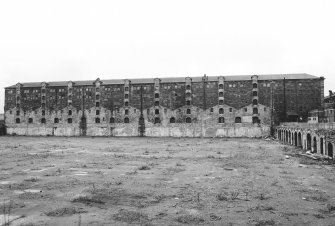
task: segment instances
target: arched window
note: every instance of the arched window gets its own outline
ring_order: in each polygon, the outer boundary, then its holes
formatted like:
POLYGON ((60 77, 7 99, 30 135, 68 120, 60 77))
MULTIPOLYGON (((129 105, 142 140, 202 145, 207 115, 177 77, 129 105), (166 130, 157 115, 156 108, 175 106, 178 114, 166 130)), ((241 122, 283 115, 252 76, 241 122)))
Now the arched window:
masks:
POLYGON ((16 115, 20 115, 20 111, 16 111, 16 115))
POLYGON ((253 83, 253 88, 257 88, 257 83, 253 83))
POLYGON ((159 101, 155 101, 155 106, 159 106, 159 101))
POLYGON ((219 89, 223 89, 223 84, 219 84, 219 89))
POLYGON ((258 104, 258 100, 256 99, 253 100, 253 105, 257 105, 258 104))
POLYGON ((189 107, 191 103, 188 99, 186 102, 187 107, 188 105, 189 107))
POLYGON ((257 96, 257 91, 253 91, 253 96, 257 96))
POLYGON ((187 109, 186 114, 191 114, 191 109, 187 109))
POLYGON ((96 117, 98 118, 95 118, 95 123, 100 123, 100 118, 96 117))
POLYGON ((72 110, 69 110, 68 113, 68 115, 72 115, 72 110))
POLYGON ((252 122, 255 123, 259 123, 259 121, 258 117, 252 117, 252 122))
POLYGON ((159 98, 159 93, 155 93, 155 98, 159 98))
POLYGON ((236 117, 235 119, 235 123, 241 123, 241 117, 236 117))
POLYGON ((45 113, 45 110, 42 110, 42 114, 44 117, 45 113))
POLYGON ((159 114, 159 109, 155 109, 155 114, 159 114))
POLYGON ((192 121, 190 117, 187 117, 186 119, 186 123, 191 123, 192 121))
POLYGON ((130 105, 129 104, 126 100, 125 105, 126 106, 130 105))
POLYGON ((96 107, 100 107, 100 102, 96 102, 96 107))
POLYGON ((170 118, 170 123, 175 123, 175 118, 173 117, 170 118))
POLYGON ((189 86, 188 84, 186 87, 187 90, 190 90, 191 88, 190 84, 189 86))
POLYGON ((223 105, 223 100, 219 100, 219 105, 223 105))
POLYGON ((96 115, 100 115, 100 110, 96 110, 96 115))
POLYGON ((219 114, 224 114, 224 109, 222 108, 219 109, 219 114))
POLYGON ((125 115, 128 115, 129 114, 129 110, 127 109, 125 109, 125 115))
POLYGON ((258 114, 258 108, 253 108, 253 114, 258 114))
POLYGON ((127 99, 129 98, 129 95, 127 94, 126 93, 124 98, 127 99))
POLYGON ((223 97, 223 92, 219 92, 219 97, 223 97))
POLYGON ((54 123, 59 123, 59 118, 54 118, 54 123))
POLYGON ((28 121, 29 123, 33 123, 33 118, 29 118, 28 121))
POLYGON ((16 123, 20 123, 20 118, 16 118, 16 123))
POLYGON ((218 123, 219 122, 220 123, 224 123, 225 121, 224 117, 219 117, 218 123))
POLYGON ((68 118, 67 120, 70 125, 72 122, 72 118, 68 118))
POLYGON ((110 123, 115 123, 115 118, 113 117, 110 118, 110 123))
POLYGON ((160 118, 159 117, 155 117, 155 124, 161 123, 160 122, 160 118))
POLYGON ((124 123, 129 123, 129 118, 125 117, 127 118, 124 118, 124 123))
POLYGON ((44 118, 42 118, 41 121, 41 123, 46 123, 46 119, 44 118))

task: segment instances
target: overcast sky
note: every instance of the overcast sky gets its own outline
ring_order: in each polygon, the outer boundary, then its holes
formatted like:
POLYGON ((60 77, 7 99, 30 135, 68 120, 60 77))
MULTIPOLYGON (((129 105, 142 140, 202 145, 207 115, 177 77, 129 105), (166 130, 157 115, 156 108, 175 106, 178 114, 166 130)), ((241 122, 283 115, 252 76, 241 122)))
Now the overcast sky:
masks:
POLYGON ((36 82, 62 80, 85 80, 123 78, 181 76, 200 76, 239 75, 294 73, 305 73, 325 77, 325 92, 335 88, 335 30, 334 26, 335 16, 335 1, 282 0, 278 1, 264 0, 228 0, 209 0, 205 1, 189 0, 150 0, 88 1, 80 0, 50 1, 46 0, 36 1, 0 0, 0 112, 3 112, 4 102, 4 87, 21 82, 36 82))

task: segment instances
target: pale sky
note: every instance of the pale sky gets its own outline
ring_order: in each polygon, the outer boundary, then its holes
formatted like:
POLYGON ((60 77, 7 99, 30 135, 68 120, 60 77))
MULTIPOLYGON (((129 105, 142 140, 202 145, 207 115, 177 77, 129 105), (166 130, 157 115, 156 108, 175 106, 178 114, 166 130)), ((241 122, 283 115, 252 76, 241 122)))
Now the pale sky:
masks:
POLYGON ((313 1, 287 0, 274 1, 270 0, 217 0, 165 0, 128 0, 110 1, 59 0, 55 1, 43 0, 39 1, 31 0, 0 0, 0 112, 3 112, 4 102, 4 87, 18 83, 69 80, 119 79, 144 77, 191 76, 247 75, 260 74, 305 73, 325 77, 325 91, 327 95, 329 89, 335 89, 335 12, 335 1, 317 0, 313 1))

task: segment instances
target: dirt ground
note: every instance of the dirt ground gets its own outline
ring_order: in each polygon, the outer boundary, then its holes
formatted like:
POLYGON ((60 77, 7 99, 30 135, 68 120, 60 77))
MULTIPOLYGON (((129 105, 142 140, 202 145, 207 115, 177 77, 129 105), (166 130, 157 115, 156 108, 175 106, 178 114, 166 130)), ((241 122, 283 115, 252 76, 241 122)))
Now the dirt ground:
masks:
POLYGON ((256 139, 134 138, 73 138, 51 137, 0 137, 0 225, 20 225, 24 226, 45 225, 207 225, 335 225, 335 166, 295 155, 301 150, 269 140, 256 139))

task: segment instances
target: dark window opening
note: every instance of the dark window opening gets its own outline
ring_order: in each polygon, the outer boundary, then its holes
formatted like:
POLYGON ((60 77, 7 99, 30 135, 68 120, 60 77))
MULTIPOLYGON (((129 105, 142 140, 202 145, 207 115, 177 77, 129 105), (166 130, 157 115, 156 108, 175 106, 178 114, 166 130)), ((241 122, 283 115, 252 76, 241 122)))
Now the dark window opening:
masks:
POLYGON ((67 120, 70 125, 72 122, 72 118, 68 118, 67 120))
POLYGON ((17 106, 15 107, 20 108, 20 104, 19 103, 15 105, 17 106))
POLYGON ((219 100, 219 105, 223 105, 224 104, 223 100, 219 100))
POLYGON ((187 90, 190 90, 191 88, 190 84, 189 86, 188 84, 186 87, 187 90))
POLYGON ((229 108, 229 112, 232 112, 232 108, 229 108))
POLYGON ((125 94, 124 98, 127 99, 129 98, 129 95, 127 94, 125 94))
POLYGON ((54 123, 59 123, 59 118, 54 118, 54 123))
POLYGON ((219 114, 224 114, 224 109, 222 108, 219 109, 219 114))
POLYGON ((125 102, 125 106, 128 106, 130 104, 127 102, 125 102))
POLYGON ((100 107, 100 102, 96 102, 96 107, 100 107))
POLYGON ((95 118, 95 123, 100 123, 100 118, 95 118))
POLYGON ((155 106, 159 106, 159 101, 155 101, 155 106))
POLYGON ((110 123, 115 123, 115 121, 114 117, 111 117, 110 119, 110 123))
POLYGON ((223 89, 223 84, 219 84, 219 89, 223 89))
POLYGON ((219 97, 223 97, 223 92, 219 92, 219 97))
POLYGON ((16 115, 20 115, 20 111, 16 111, 16 115))
POLYGON ((125 111, 125 115, 128 115, 129 114, 129 110, 127 108, 125 111))
POLYGON ((29 118, 28 121, 29 123, 33 123, 33 118, 29 118))
POLYGON ((253 88, 257 88, 257 83, 253 83, 253 88))
POLYGON ((219 117, 218 123, 219 122, 220 123, 224 123, 225 121, 224 117, 219 117))
POLYGON ((159 93, 155 93, 155 98, 159 98, 159 93))
POLYGON ((236 117, 235 119, 235 123, 241 123, 241 117, 236 117))
POLYGON ((257 96, 257 91, 253 91, 253 96, 257 96))
POLYGON ((190 98, 191 97, 191 93, 187 93, 186 96, 186 97, 190 98))
POLYGON ((170 118, 170 123, 175 123, 175 118, 173 117, 170 118))
POLYGON ((191 109, 187 109, 186 114, 191 114, 191 109))
POLYGON ((253 108, 253 114, 258 114, 258 108, 253 108))
POLYGON ((46 119, 44 118, 42 118, 41 121, 41 123, 44 123, 42 124, 46 123, 46 119))
POLYGON ((253 105, 257 105, 258 104, 258 100, 256 99, 253 100, 253 105))
POLYGON ((129 118, 125 117, 127 118, 124 118, 124 123, 129 123, 129 118))
POLYGON ((46 99, 45 96, 42 96, 42 100, 45 100, 46 99))
POLYGON ((191 102, 188 100, 187 102, 186 100, 186 105, 189 106, 190 106, 191 102))
POLYGON ((45 113, 45 110, 42 110, 42 114, 44 117, 45 113))
POLYGON ((96 95, 96 100, 99 100, 100 98, 100 96, 98 95, 96 95))
POLYGON ((160 119, 161 118, 157 117, 155 119, 155 124, 156 124, 160 123, 160 119))
POLYGON ((68 113, 68 115, 72 115, 72 110, 69 110, 68 113))
POLYGON ((253 123, 259 123, 259 121, 258 117, 253 117, 252 120, 253 123))
POLYGON ((96 115, 100 115, 100 110, 96 110, 96 115))
POLYGON ((16 118, 16 123, 20 123, 20 118, 16 118))
POLYGON ((129 87, 125 87, 124 89, 125 91, 129 91, 129 87))
POLYGON ((186 119, 186 123, 191 123, 192 121, 190 117, 187 117, 186 119))
POLYGON ((213 113, 214 112, 214 108, 210 108, 210 112, 213 113))
POLYGON ((155 114, 159 114, 159 109, 155 109, 155 114))

